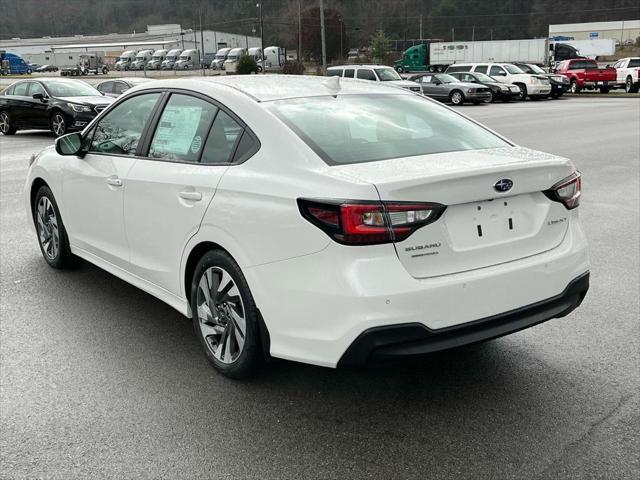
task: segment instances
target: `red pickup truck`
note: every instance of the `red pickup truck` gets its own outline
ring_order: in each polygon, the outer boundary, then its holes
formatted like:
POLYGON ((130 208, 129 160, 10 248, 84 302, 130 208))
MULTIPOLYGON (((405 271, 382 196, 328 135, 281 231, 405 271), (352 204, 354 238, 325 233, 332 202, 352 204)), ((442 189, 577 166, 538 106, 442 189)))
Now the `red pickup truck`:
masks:
POLYGON ((601 93, 608 93, 610 89, 615 86, 617 79, 617 73, 615 68, 606 68, 600 69, 595 60, 587 59, 571 59, 560 62, 556 69, 556 73, 566 76, 570 82, 570 92, 577 93, 584 88, 589 89, 599 89, 601 93))

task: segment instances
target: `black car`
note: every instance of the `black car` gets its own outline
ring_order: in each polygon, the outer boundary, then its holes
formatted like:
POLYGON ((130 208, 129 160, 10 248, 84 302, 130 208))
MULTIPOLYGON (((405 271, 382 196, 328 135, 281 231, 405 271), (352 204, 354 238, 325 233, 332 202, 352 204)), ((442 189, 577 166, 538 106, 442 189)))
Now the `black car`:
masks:
POLYGON ((0 133, 7 135, 13 134, 20 129, 49 129, 57 136, 61 136, 70 131, 83 129, 94 117, 115 100, 100 94, 96 89, 82 81, 77 80, 54 78, 42 78, 44 79, 19 81, 13 84, 0 93, 0 133))
POLYGON ((53 65, 47 64, 48 65, 43 65, 39 67, 34 71, 38 72, 57 72, 59 68, 53 65))
POLYGON ((558 98, 570 88, 570 82, 568 78, 563 75, 550 73, 547 72, 539 66, 534 64, 518 63, 513 63, 515 65, 526 73, 540 76, 544 76, 549 79, 551 87, 551 98, 558 98))
POLYGON ((490 88, 493 102, 499 100, 506 102, 519 99, 520 95, 520 89, 517 85, 500 82, 493 78, 485 74, 478 72, 453 72, 448 74, 463 82, 480 84, 490 88))

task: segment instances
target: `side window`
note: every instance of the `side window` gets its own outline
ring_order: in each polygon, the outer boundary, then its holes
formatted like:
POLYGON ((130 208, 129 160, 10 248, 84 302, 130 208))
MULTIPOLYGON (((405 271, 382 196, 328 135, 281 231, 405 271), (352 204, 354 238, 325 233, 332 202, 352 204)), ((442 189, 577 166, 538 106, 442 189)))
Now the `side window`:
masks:
POLYGON ((433 83, 433 81, 434 77, 431 75, 426 75, 422 77, 421 78, 420 82, 423 83, 433 83))
POLYGON ((496 65, 492 66, 491 66, 489 75, 492 76, 504 76, 505 74, 504 70, 499 66, 494 66, 496 65))
POLYGON ((4 94, 7 95, 14 95, 14 92, 15 86, 9 86, 11 87, 7 88, 4 94))
POLYGON ((475 67, 476 68, 472 71, 477 72, 487 74, 488 69, 488 65, 479 65, 475 67))
POLYGON ((113 87, 113 93, 118 94, 118 95, 123 93, 130 88, 123 82, 115 82, 114 86, 113 87))
POLYGON ((251 157, 255 153, 257 152, 259 144, 255 141, 251 135, 245 130, 242 134, 236 150, 234 154, 233 163, 239 163, 244 161, 251 157))
POLYGON ((201 160, 201 162, 206 164, 227 163, 231 160, 231 156, 234 152, 235 148, 240 136, 243 132, 242 127, 236 122, 224 111, 220 110, 208 135, 201 160))
POLYGON ((330 77, 333 76, 342 76, 343 71, 341 70, 343 69, 330 69, 332 70, 327 70, 327 74, 326 75, 330 77))
POLYGON ((41 94, 46 97, 47 96, 46 92, 40 83, 36 82, 29 82, 30 84, 29 95, 33 96, 35 94, 41 94))
POLYGON ((357 79, 373 80, 373 81, 377 80, 375 75, 373 71, 369 69, 358 69, 357 72, 357 79))
POLYGON ((115 82, 104 82, 98 86, 97 89, 102 93, 113 93, 113 83, 115 82))
POLYGON ((355 70, 356 69, 345 69, 344 73, 344 77, 347 78, 354 78, 355 70))
POLYGON ((103 117, 97 125, 89 150, 89 152, 122 155, 135 155, 141 136, 160 95, 159 93, 152 93, 133 97, 121 103, 103 117))
POLYGON ((205 139, 218 108, 210 103, 198 98, 180 94, 172 94, 159 120, 150 148, 148 157, 174 161, 191 162, 198 162, 205 139))
POLYGON ((14 86, 14 89, 12 94, 18 96, 27 96, 28 84, 27 82, 23 82, 14 86))

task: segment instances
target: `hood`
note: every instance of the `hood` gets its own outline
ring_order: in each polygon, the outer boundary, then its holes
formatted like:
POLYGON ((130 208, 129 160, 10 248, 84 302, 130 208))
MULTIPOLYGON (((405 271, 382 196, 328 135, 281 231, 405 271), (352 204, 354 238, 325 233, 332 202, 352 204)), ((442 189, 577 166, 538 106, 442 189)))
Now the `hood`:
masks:
POLYGON ((467 88, 489 88, 483 84, 479 84, 467 82, 451 82, 453 83, 448 83, 445 85, 453 85, 458 87, 467 88))
POLYGON ((66 97, 58 97, 59 99, 67 102, 79 104, 84 105, 106 105, 112 103, 115 99, 105 96, 88 96, 66 97))
POLYGON ((415 87, 416 85, 420 85, 415 82, 407 80, 391 80, 393 81, 389 81, 379 82, 383 84, 394 85, 399 86, 405 88, 415 87))

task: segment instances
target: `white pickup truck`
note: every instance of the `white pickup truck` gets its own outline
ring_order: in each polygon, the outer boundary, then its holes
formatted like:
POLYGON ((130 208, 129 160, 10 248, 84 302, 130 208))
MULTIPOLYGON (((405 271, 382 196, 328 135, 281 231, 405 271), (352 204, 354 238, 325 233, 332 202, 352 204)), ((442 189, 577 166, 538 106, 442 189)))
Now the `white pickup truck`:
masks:
POLYGON ((638 92, 640 85, 640 81, 639 77, 640 73, 640 57, 630 57, 626 58, 623 58, 617 61, 612 67, 616 69, 617 73, 616 88, 624 88, 627 93, 634 93, 638 92))

